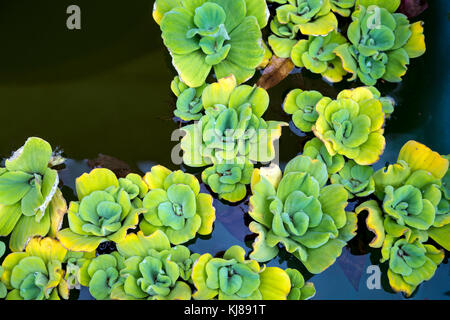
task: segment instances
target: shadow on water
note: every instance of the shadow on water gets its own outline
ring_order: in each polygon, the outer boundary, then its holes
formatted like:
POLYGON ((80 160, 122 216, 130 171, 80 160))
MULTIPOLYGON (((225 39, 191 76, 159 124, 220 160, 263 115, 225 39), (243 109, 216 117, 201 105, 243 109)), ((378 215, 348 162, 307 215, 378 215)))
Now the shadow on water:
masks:
MULTIPOLYGON (((116 157, 128 163, 133 171, 142 173, 150 169, 152 165, 161 164, 173 170, 181 169, 201 177, 201 170, 172 164, 171 153, 179 141, 170 141, 172 132, 180 126, 173 118, 174 99, 168 87, 174 75, 170 57, 163 45, 159 29, 150 16, 153 0, 134 0, 126 3, 103 0, 43 0, 36 2, 17 0, 13 1, 0 1, 0 105, 3 120, 0 132, 0 157, 7 157, 30 136, 39 136, 62 148, 69 159, 60 173, 63 184, 62 191, 67 200, 75 200, 74 179, 90 169, 87 159, 95 159, 99 153, 116 157), (66 29, 66 8, 74 3, 82 9, 82 29, 75 31, 66 29)), ((430 1, 430 8, 419 18, 425 21, 427 52, 424 56, 412 60, 407 74, 400 84, 379 83, 381 94, 394 97, 398 104, 392 118, 386 125, 387 149, 375 168, 382 167, 387 161, 394 162, 401 147, 408 139, 416 139, 443 154, 450 153, 450 114, 449 61, 448 57, 450 29, 448 18, 450 1, 430 1)), ((403 295, 393 293, 387 281, 386 264, 381 264, 382 278, 382 290, 369 290, 366 284, 369 265, 378 265, 380 252, 367 246, 372 236, 360 222, 358 236, 351 241, 335 264, 319 275, 311 275, 299 261, 283 249, 268 265, 297 268, 317 287, 316 299, 402 299, 403 295)), ((199 237, 188 243, 192 251, 216 255, 233 245, 240 245, 249 253, 254 235, 249 231, 248 198, 235 205, 219 200, 213 193, 217 219, 211 236, 199 237)), ((335 97, 341 89, 359 86, 358 82, 331 84, 306 70, 295 69, 289 77, 269 91, 271 102, 264 118, 289 122, 291 118, 282 111, 282 104, 287 92, 295 88, 319 90, 324 95, 335 97)), ((431 280, 422 284, 412 298, 417 299, 449 299, 449 284, 450 269, 447 258, 431 280)), ((281 167, 302 151, 303 146, 312 136, 295 132, 285 126, 279 145, 281 167)), ((73 293, 73 298, 87 299, 89 295, 85 287, 80 293, 73 293)), ((201 192, 211 193, 210 189, 202 185, 201 192)), ((250 83, 256 83, 257 75, 250 83)))

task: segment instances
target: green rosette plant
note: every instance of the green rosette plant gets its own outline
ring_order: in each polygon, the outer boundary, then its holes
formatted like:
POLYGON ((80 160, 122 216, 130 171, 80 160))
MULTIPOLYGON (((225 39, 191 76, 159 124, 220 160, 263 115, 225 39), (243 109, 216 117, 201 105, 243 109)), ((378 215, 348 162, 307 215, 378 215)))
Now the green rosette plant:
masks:
POLYGON ((146 174, 144 178, 150 190, 143 200, 143 205, 146 210, 144 214, 144 218, 139 225, 140 229, 144 234, 149 235, 158 230, 162 230, 173 244, 181 244, 195 238, 197 234, 203 235, 207 235, 212 232, 215 219, 215 209, 212 204, 213 200, 211 195, 204 193, 200 193, 200 184, 196 177, 180 170, 174 172, 162 166, 158 165, 151 168, 151 171, 146 174))
POLYGON ((293 25, 304 35, 326 35, 332 31, 337 29, 338 23, 336 16, 331 11, 331 5, 329 0, 277 0, 273 1, 269 0, 269 2, 276 2, 281 4, 276 10, 277 23, 283 25, 293 25))
POLYGON ((187 165, 193 167, 200 167, 233 161, 238 157, 244 157, 247 161, 260 162, 269 162, 275 157, 274 141, 281 136, 281 127, 288 124, 277 121, 265 121, 262 117, 269 104, 269 96, 266 90, 258 87, 253 87, 246 85, 238 86, 233 75, 207 86, 203 91, 202 102, 206 114, 198 122, 181 128, 186 134, 181 140, 181 148, 183 152, 183 162, 187 165))
POLYGON ((202 173, 202 179, 204 183, 210 186, 211 190, 219 195, 219 198, 232 202, 238 202, 245 198, 247 191, 246 185, 250 184, 252 172, 254 167, 253 164, 241 158, 236 160, 235 163, 229 163, 217 164, 207 168, 202 173))
POLYGON ((336 48, 335 52, 341 59, 345 70, 353 75, 349 80, 354 80, 358 77, 365 85, 375 85, 379 79, 391 82, 400 82, 402 77, 406 72, 410 59, 421 56, 426 51, 422 23, 421 21, 411 24, 406 16, 400 13, 394 13, 400 3, 399 0, 393 8, 385 1, 370 0, 358 5, 352 16, 352 21, 346 34, 351 43, 343 44, 336 48))
POLYGON ((117 287, 123 285, 125 279, 120 274, 121 270, 125 268, 124 258, 116 251, 115 251, 110 254, 103 254, 89 260, 88 264, 82 267, 80 273, 80 283, 84 286, 89 287, 90 294, 97 300, 110 300, 112 291, 117 287))
POLYGON ((419 230, 428 230, 431 226, 440 227, 450 222, 449 216, 437 218, 436 214, 438 206, 442 197, 441 189, 442 179, 448 167, 448 160, 419 143, 412 140, 405 144, 400 152, 397 163, 377 171, 374 176, 377 197, 383 201, 383 211, 398 224, 400 225, 419 230), (432 163, 424 163, 423 158, 432 161, 432 163))
POLYGON ((314 138, 305 143, 303 150, 303 155, 308 156, 313 159, 316 159, 324 163, 326 166, 328 174, 330 175, 334 174, 338 172, 343 168, 345 164, 345 160, 343 156, 339 154, 331 155, 322 141, 315 137, 314 138))
POLYGON ((421 282, 428 280, 433 276, 437 266, 443 259, 443 252, 430 245, 424 244, 430 237, 448 251, 450 247, 449 220, 444 216, 438 217, 438 207, 441 200, 441 181, 448 169, 449 161, 424 145, 414 141, 409 141, 401 149, 396 163, 381 169, 374 173, 373 177, 375 182, 375 194, 381 202, 381 207, 376 200, 366 201, 356 208, 356 213, 368 212, 366 223, 369 230, 373 232, 375 236, 369 245, 374 248, 382 248, 382 262, 389 260, 390 268, 388 272, 389 281, 393 290, 404 292, 409 297, 421 282))
POLYGON ((180 80, 179 76, 176 76, 172 82, 171 85, 172 92, 177 96, 176 108, 174 111, 174 115, 184 121, 199 120, 202 116, 203 106, 201 102, 201 96, 203 91, 207 84, 205 84, 197 88, 191 88, 185 84, 180 80))
POLYGON ((155 3, 153 16, 161 28, 163 41, 170 52, 172 57, 172 62, 183 82, 193 88, 202 86, 213 68, 217 78, 222 78, 234 74, 239 84, 244 82, 253 76, 264 57, 265 51, 262 45, 262 36, 261 29, 266 26, 268 19, 268 10, 265 0, 185 0, 175 1, 157 0, 155 3))
POLYGON ((365 197, 375 192, 375 181, 373 177, 374 169, 370 166, 362 166, 357 164, 352 160, 348 160, 345 164, 343 168, 337 173, 333 174, 330 178, 332 184, 339 184, 343 185, 349 194, 349 198, 360 197, 365 197))
POLYGON ((305 265, 309 272, 316 274, 323 271, 333 264, 347 242, 355 236, 356 226, 356 217, 354 213, 345 211, 348 201, 348 193, 341 184, 326 185, 329 176, 325 164, 318 160, 314 160, 307 156, 299 155, 286 165, 283 176, 276 165, 268 169, 254 169, 251 186, 253 194, 250 198, 249 214, 254 219, 249 226, 250 230, 258 235, 253 244, 253 250, 249 256, 253 259, 260 262, 269 261, 279 253, 278 243, 282 244, 287 252, 291 253, 305 265))
POLYGON ((437 250, 434 246, 427 244, 423 244, 417 239, 413 241, 402 238, 398 239, 388 236, 385 241, 382 250, 382 258, 379 262, 389 261, 388 276, 389 282, 392 288, 398 292, 403 292, 409 297, 421 283, 429 280, 433 277, 438 266, 444 260, 444 254, 443 250, 437 250))
POLYGON ((170 253, 170 261, 175 262, 178 266, 181 279, 187 282, 192 283, 192 274, 193 266, 196 261, 201 255, 197 253, 191 253, 189 249, 182 245, 178 245, 171 248, 170 253))
POLYGON ((62 215, 66 209, 66 204, 58 187, 59 179, 57 171, 50 168, 52 157, 52 149, 49 143, 39 138, 31 137, 26 142, 23 147, 16 151, 5 163, 5 168, 0 168, 0 236, 6 236, 11 235, 9 245, 12 251, 22 251, 29 239, 35 236, 54 236, 57 226, 61 225, 62 215))
POLYGON ((316 292, 314 284, 311 282, 305 282, 305 281, 301 273, 296 269, 291 268, 287 268, 285 271, 288 275, 290 279, 291 285, 291 289, 289 294, 286 300, 308 300, 314 297, 316 292))
MULTIPOLYGON (((299 46, 296 39, 299 32, 304 35, 317 36, 325 36, 337 28, 338 23, 336 18, 331 9, 331 1, 327 0, 279 0, 270 2, 278 2, 280 5, 276 10, 276 14, 270 24, 270 28, 273 34, 268 37, 268 42, 275 55, 281 58, 291 58, 291 54, 295 46, 299 46)), ((321 57, 325 57, 323 54, 321 57)))
POLYGON ((107 241, 119 242, 125 238, 128 229, 135 228, 139 221, 139 215, 146 210, 142 207, 135 207, 143 202, 138 197, 145 194, 147 186, 142 184, 142 177, 132 174, 119 180, 111 170, 103 168, 96 168, 76 179, 76 190, 79 201, 71 201, 67 214, 70 227, 58 231, 57 237, 65 247, 72 251, 90 252, 96 250, 101 243, 107 241))
MULTIPOLYGON (((2 299, 6 297, 7 293, 7 289, 5 285, 0 281, 0 299, 2 299)), ((2 258, 6 250, 6 248, 5 244, 1 241, 0 242, 0 259, 2 258)), ((4 271, 2 266, 0 266, 0 280, 4 271)))
POLYGON ((328 151, 332 155, 339 154, 343 155, 361 165, 369 165, 375 163, 380 157, 384 151, 385 146, 384 129, 385 115, 382 104, 371 88, 363 87, 353 89, 344 90, 339 93, 336 100, 325 97, 318 102, 316 106, 319 117, 312 129, 314 133, 325 145, 328 151))
POLYGON ((117 250, 124 259, 124 268, 120 270, 120 276, 124 279, 123 283, 114 287, 111 293, 111 299, 128 300, 190 300, 191 296, 191 289, 187 283, 181 280, 188 277, 191 271, 192 259, 194 258, 186 247, 180 246, 171 248, 168 237, 160 229, 149 236, 145 236, 141 231, 136 234, 130 234, 121 242, 117 244, 117 250))
POLYGON ((283 108, 286 113, 292 115, 292 120, 295 126, 299 129, 304 132, 311 132, 313 126, 317 120, 319 116, 316 110, 315 106, 323 97, 321 93, 315 90, 309 91, 304 91, 300 89, 294 89, 289 92, 286 97, 283 104, 283 108))
POLYGON ((69 293, 66 281, 64 279, 64 272, 62 264, 68 252, 56 239, 35 237, 30 240, 27 245, 24 252, 14 252, 7 255, 2 264, 3 272, 1 276, 1 280, 9 291, 5 300, 53 300, 68 299, 69 293))
POLYGON ((340 45, 347 43, 346 38, 336 31, 334 31, 325 36, 309 36, 309 40, 300 40, 293 46, 290 57, 293 63, 298 67, 304 67, 313 73, 320 74, 327 80, 331 82, 340 82, 347 73, 343 68, 341 59, 336 54, 334 51, 340 45))
POLYGON ((291 288, 290 278, 284 270, 274 267, 261 267, 257 261, 245 259, 245 250, 239 246, 233 246, 224 252, 223 258, 216 258, 208 253, 201 255, 195 263, 193 268, 192 275, 193 283, 196 289, 192 297, 196 300, 209 300, 213 299, 226 300, 286 300, 291 288))

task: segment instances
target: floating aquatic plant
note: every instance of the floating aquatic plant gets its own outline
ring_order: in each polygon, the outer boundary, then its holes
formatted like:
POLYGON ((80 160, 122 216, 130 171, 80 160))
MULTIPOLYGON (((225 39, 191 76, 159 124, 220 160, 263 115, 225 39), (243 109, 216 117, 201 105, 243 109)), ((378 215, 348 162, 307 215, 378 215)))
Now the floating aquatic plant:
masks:
POLYGON ((181 141, 181 147, 183 151, 183 160, 186 165, 197 167, 234 161, 238 157, 244 157, 247 161, 264 162, 271 161, 275 156, 274 141, 280 137, 282 126, 288 124, 277 121, 265 121, 262 117, 269 105, 269 96, 266 90, 258 87, 253 87, 246 85, 237 86, 236 78, 232 75, 208 86, 203 90, 202 101, 206 114, 196 123, 182 127, 186 134, 181 141))
POLYGON ((336 100, 325 97, 318 102, 316 106, 319 117, 312 129, 315 134, 325 145, 330 155, 340 154, 352 159, 359 165, 369 165, 375 163, 384 151, 385 145, 384 131, 383 127, 385 119, 385 115, 382 103, 372 89, 367 87, 361 87, 353 89, 344 90, 339 93, 336 100))
POLYGON ((119 242, 125 238, 128 229, 135 228, 139 221, 139 214, 146 210, 141 207, 136 207, 135 204, 140 205, 141 201, 138 195, 144 195, 147 186, 141 183, 142 178, 133 174, 119 180, 111 170, 103 168, 96 168, 76 179, 76 189, 79 201, 71 201, 68 211, 69 228, 65 228, 57 233, 57 237, 65 247, 72 251, 79 251, 90 252, 96 250, 100 243, 107 241, 119 242))
POLYGON ((9 254, 4 260, 2 264, 3 272, 1 280, 9 291, 6 297, 7 300, 53 300, 68 299, 69 292, 66 281, 64 279, 64 271, 62 265, 68 251, 56 240, 49 238, 43 238, 35 237, 30 240, 27 245, 24 252, 14 252, 9 254))
POLYGON ((170 253, 170 260, 174 262, 178 265, 181 280, 182 279, 190 283, 192 282, 192 274, 193 266, 196 261, 201 255, 197 253, 191 253, 189 249, 182 245, 178 245, 171 248, 170 253))
POLYGON ((370 166, 362 166, 357 164, 352 160, 348 160, 345 164, 343 168, 337 173, 331 175, 330 179, 333 184, 339 184, 343 185, 349 194, 349 198, 358 197, 365 197, 375 192, 375 182, 373 177, 374 169, 370 166))
POLYGON ((268 267, 262 268, 257 261, 245 259, 245 250, 239 246, 233 246, 224 252, 223 258, 215 258, 209 253, 201 255, 195 263, 193 268, 192 275, 193 283, 197 290, 192 296, 195 300, 210 300, 216 298, 220 300, 285 300, 290 292, 291 288, 290 278, 284 270, 274 267, 268 267))
POLYGON ((269 2, 276 2, 281 4, 276 10, 276 23, 284 26, 287 28, 299 30, 303 35, 326 35, 337 28, 338 22, 336 17, 331 10, 330 0, 269 0, 269 2))
POLYGON ((173 172, 162 166, 153 166, 150 172, 145 175, 144 179, 150 190, 143 200, 143 205, 146 210, 144 214, 144 218, 139 225, 141 230, 147 235, 151 234, 157 230, 163 230, 172 244, 182 244, 194 238, 197 234, 206 235, 211 233, 215 219, 215 210, 212 204, 213 199, 210 194, 200 193, 200 184, 196 177, 180 170, 173 172))
POLYGON ((286 250, 300 260, 311 273, 320 273, 331 265, 339 257, 346 242, 355 236, 356 224, 356 218, 354 213, 344 211, 348 203, 348 194, 344 187, 338 184, 326 185, 328 174, 325 164, 318 160, 314 160, 307 156, 299 155, 287 164, 283 176, 278 166, 274 165, 270 168, 254 169, 251 186, 253 194, 250 198, 249 214, 255 221, 250 223, 250 230, 258 235, 253 245, 253 250, 250 256, 254 260, 262 262, 272 260, 278 253, 278 243, 282 244, 286 250))
POLYGON ((373 177, 375 182, 375 194, 382 203, 381 208, 375 200, 366 201, 356 209, 357 214, 366 210, 368 214, 366 225, 376 235, 369 245, 374 248, 382 248, 382 262, 389 260, 390 267, 388 273, 390 284, 393 289, 411 295, 417 286, 422 282, 431 278, 443 257, 443 252, 430 245, 424 244, 430 237, 448 251, 450 247, 450 240, 448 230, 450 220, 448 211, 438 214, 438 208, 442 198, 441 181, 448 169, 449 161, 424 145, 414 141, 409 141, 402 148, 396 163, 381 169, 374 173, 373 177))
POLYGON ((112 299, 128 300, 126 299, 137 300, 189 300, 191 297, 191 290, 188 284, 182 281, 182 277, 186 278, 190 271, 192 255, 186 247, 180 246, 171 248, 169 239, 161 230, 157 230, 153 234, 146 236, 141 232, 134 234, 130 234, 121 242, 117 244, 117 250, 124 259, 124 268, 120 270, 120 275, 124 280, 123 284, 119 284, 113 288, 111 295, 112 299))
POLYGON ((287 298, 289 300, 306 300, 310 299, 314 296, 316 292, 314 284, 311 282, 305 282, 305 281, 301 273, 296 269, 288 268, 285 270, 288 275, 290 279, 291 285, 291 289, 289 294, 287 298))
POLYGON ((444 260, 444 254, 443 250, 437 250, 434 246, 427 244, 422 244, 419 240, 409 241, 403 238, 397 240, 393 237, 387 236, 384 244, 382 250, 383 257, 380 262, 389 261, 388 277, 391 287, 397 292, 401 291, 410 296, 418 286, 424 281, 428 281, 433 277, 438 265, 444 260))
POLYGON ((283 108, 285 112, 292 115, 292 120, 295 126, 299 129, 304 132, 311 132, 313 126, 317 120, 319 116, 316 110, 316 105, 323 97, 321 93, 315 90, 309 91, 304 91, 300 89, 294 89, 288 93, 285 99, 283 104, 283 108))
POLYGON ((349 27, 347 33, 350 43, 343 44, 336 48, 335 52, 341 59, 345 70, 354 75, 348 80, 354 80, 358 77, 365 85, 375 85, 379 79, 391 82, 400 82, 406 71, 411 58, 415 58, 420 56, 426 51, 423 30, 423 25, 421 21, 411 24, 406 16, 400 13, 393 13, 398 7, 400 1, 384 1, 371 0, 367 1, 361 1, 352 15, 352 22, 349 27))
MULTIPOLYGON (((326 37, 326 48, 331 48, 328 44, 332 38, 340 44, 345 43, 345 39, 336 32, 336 36, 327 37, 328 34, 337 29, 337 19, 331 10, 332 8, 330 0, 321 1, 311 0, 277 0, 272 2, 276 2, 281 4, 276 10, 276 14, 270 24, 270 28, 273 34, 269 36, 268 42, 275 55, 281 58, 292 58, 297 66, 302 67, 305 65, 302 61, 302 50, 306 50, 308 40, 303 40, 297 41, 296 39, 299 32, 304 35, 311 35, 310 40, 317 38, 316 43, 320 42, 326 37)), ((313 66, 312 71, 318 69, 317 53, 319 49, 318 47, 317 51, 309 50, 315 57, 308 57, 307 66, 313 66)), ((338 60, 330 61, 337 57, 333 53, 319 54, 321 59, 325 58, 338 68, 345 73, 339 65, 335 63, 338 60)), ((326 75, 331 76, 333 72, 330 67, 326 75)), ((333 77, 336 77, 337 72, 333 77)), ((316 44, 312 47, 318 46, 316 44)))
POLYGON ((59 179, 57 171, 48 167, 52 157, 52 149, 49 143, 39 138, 31 137, 26 141, 25 145, 15 152, 5 163, 5 168, 0 168, 0 236, 6 236, 11 234, 9 245, 13 251, 22 251, 30 237, 37 236, 55 235, 55 229, 61 224, 62 216, 66 209, 66 204, 58 187, 59 179))
POLYGON ((212 68, 217 78, 222 78, 234 74, 238 83, 242 83, 253 76, 264 57, 265 51, 261 44, 262 40, 261 29, 267 24, 268 16, 267 6, 265 0, 202 0, 198 1, 184 0, 175 1, 155 0, 153 16, 155 20, 161 27, 164 43, 172 55, 172 62, 177 70, 182 81, 191 87, 199 87, 204 83, 212 68))
POLYGON ((336 54, 334 51, 340 45, 347 43, 346 38, 336 31, 334 31, 325 36, 309 36, 309 40, 299 40, 292 48, 290 56, 292 60, 297 67, 304 67, 314 73, 323 75, 322 76, 327 80, 331 82, 340 82, 347 73, 343 68, 341 59, 336 54))
POLYGON ((206 84, 203 85, 197 88, 191 88, 182 82, 177 75, 172 82, 171 85, 172 92, 177 96, 176 108, 174 111, 174 115, 182 120, 186 121, 199 120, 202 116, 203 106, 201 102, 201 96, 206 84))
POLYGON ((124 284, 123 283, 125 279, 120 276, 120 271, 125 268, 124 259, 117 251, 107 254, 100 255, 90 260, 85 270, 83 270, 81 278, 81 284, 89 288, 89 291, 96 300, 110 300, 112 290, 117 287, 124 284))
POLYGON ((335 174, 343 168, 345 164, 345 160, 343 156, 339 154, 331 155, 322 141, 315 137, 304 144, 303 155, 308 156, 313 159, 316 159, 322 162, 326 165, 327 171, 329 175, 335 174))
POLYGON ((254 167, 253 164, 241 158, 242 159, 236 159, 235 163, 231 163, 217 164, 207 168, 202 173, 202 179, 205 184, 209 185, 213 192, 218 194, 220 198, 232 202, 237 202, 245 198, 247 191, 246 185, 250 184, 252 172, 254 167))

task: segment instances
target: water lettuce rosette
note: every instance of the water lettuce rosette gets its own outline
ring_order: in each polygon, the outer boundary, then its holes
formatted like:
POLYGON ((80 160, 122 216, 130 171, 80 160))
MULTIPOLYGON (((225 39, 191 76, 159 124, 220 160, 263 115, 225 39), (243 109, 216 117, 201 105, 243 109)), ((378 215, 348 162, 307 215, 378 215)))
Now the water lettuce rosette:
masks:
POLYGON ((142 231, 148 236, 157 230, 162 230, 173 244, 181 244, 195 238, 196 234, 207 235, 212 232, 215 219, 215 209, 212 204, 213 200, 211 195, 204 193, 200 193, 200 184, 196 177, 180 170, 172 171, 162 166, 158 165, 151 168, 151 170, 143 177, 150 190, 143 200, 143 205, 146 210, 144 217, 139 226, 142 231))
POLYGON ((22 251, 30 238, 36 236, 54 235, 62 220, 62 214, 66 209, 66 203, 58 187, 59 179, 57 171, 49 167, 52 157, 52 149, 49 143, 39 138, 31 137, 26 142, 23 147, 16 151, 5 163, 5 168, 0 168, 0 236, 6 236, 11 235, 9 245, 12 251, 22 251))
POLYGON ((226 300, 286 300, 291 288, 290 278, 284 270, 276 267, 261 267, 257 261, 245 259, 245 250, 239 246, 231 246, 224 254, 222 258, 213 257, 211 254, 207 253, 200 256, 194 265, 192 273, 193 284, 197 290, 193 293, 192 297, 197 300, 209 300, 213 299, 226 300))
POLYGON ((246 185, 250 184, 252 172, 254 167, 253 164, 241 158, 232 163, 217 164, 207 168, 202 173, 202 179, 204 183, 210 186, 211 190, 219 195, 219 198, 232 202, 238 202, 245 198, 247 191, 246 185))
POLYGON ((335 49, 335 53, 341 58, 344 69, 354 75, 348 80, 354 80, 358 77, 365 85, 375 85, 379 79, 391 82, 400 82, 402 77, 406 72, 410 59, 421 56, 426 51, 423 30, 423 25, 421 21, 411 24, 406 16, 400 13, 394 13, 400 2, 391 6, 394 2, 370 0, 358 5, 352 16, 352 22, 349 27, 347 33, 350 43, 341 45, 335 49))
POLYGON ((187 282, 192 283, 192 274, 193 266, 196 261, 201 255, 197 253, 191 253, 189 249, 185 246, 181 245, 178 245, 171 248, 170 253, 170 260, 176 263, 178 266, 180 277, 183 280, 187 282))
POLYGON ((183 152, 183 162, 187 165, 193 167, 201 167, 213 164, 232 162, 238 157, 244 157, 247 161, 262 162, 271 161, 275 156, 274 141, 281 136, 281 127, 288 124, 277 121, 265 121, 262 117, 269 105, 269 96, 266 90, 259 87, 244 85, 238 86, 233 75, 207 86, 204 90, 202 96, 202 102, 206 114, 198 122, 181 128, 186 134, 181 140, 181 148, 183 152))
POLYGON ((433 276, 437 266, 443 260, 443 252, 428 244, 424 244, 430 237, 437 243, 449 251, 450 245, 448 212, 439 217, 438 212, 438 207, 442 197, 441 188, 441 181, 448 169, 449 161, 424 145, 412 140, 406 143, 401 149, 396 163, 381 169, 374 173, 373 177, 375 182, 375 194, 381 202, 381 206, 374 200, 366 201, 356 208, 356 213, 368 212, 366 222, 368 229, 372 231, 375 236, 369 245, 374 248, 381 248, 383 257, 381 262, 389 260, 390 266, 388 275, 391 286, 394 290, 404 292, 409 296, 421 282, 428 280, 433 276))
POLYGON ((212 68, 217 78, 222 78, 234 74, 239 84, 244 82, 253 76, 256 68, 263 60, 265 51, 262 45, 262 36, 261 29, 267 24, 268 16, 267 6, 265 0, 182 0, 176 1, 155 0, 153 16, 155 20, 160 25, 164 43, 172 55, 172 62, 183 82, 192 87, 199 87, 204 83, 212 68))
POLYGON ((288 25, 290 24, 294 26, 304 35, 326 35, 337 28, 338 22, 336 17, 331 10, 330 0, 277 0, 273 1, 269 0, 271 2, 276 2, 281 4, 276 10, 276 15, 277 23, 284 25, 288 25))
POLYGON ((374 169, 370 166, 362 166, 357 164, 352 160, 348 160, 345 164, 343 168, 337 173, 330 176, 331 183, 336 184, 340 184, 344 186, 349 193, 349 198, 358 197, 365 197, 375 192, 375 181, 373 177, 374 169))
POLYGON ((316 292, 314 284, 311 282, 305 282, 305 281, 301 273, 296 269, 291 268, 287 268, 285 271, 288 275, 290 279, 291 285, 291 289, 289 294, 286 300, 308 300, 314 297, 316 292))
POLYGON ((347 73, 343 68, 341 59, 336 54, 334 51, 340 45, 347 43, 346 38, 336 31, 334 31, 325 36, 309 36, 308 40, 299 40, 292 48, 290 56, 294 64, 298 67, 304 67, 313 73, 320 74, 327 80, 331 82, 340 82, 347 73))
POLYGON ((340 154, 352 159, 359 165, 369 165, 375 163, 383 153, 385 147, 384 128, 385 116, 382 103, 372 89, 367 87, 361 87, 353 89, 344 90, 339 93, 336 100, 326 97, 322 99, 317 103, 316 107, 319 117, 312 129, 314 133, 325 145, 328 151, 331 155, 340 154))
POLYGON ((156 230, 153 234, 146 236, 141 232, 134 234, 128 234, 125 240, 117 244, 117 250, 124 259, 124 268, 120 270, 120 276, 124 279, 123 283, 114 287, 111 293, 111 299, 128 300, 189 300, 191 297, 191 289, 187 283, 182 280, 190 271, 190 266, 192 261, 187 261, 192 257, 186 247, 171 247, 168 237, 160 230, 156 230))
POLYGON ((53 300, 68 299, 69 291, 64 277, 63 262, 68 251, 56 240, 51 238, 46 238, 34 237, 28 243, 24 252, 14 252, 9 254, 4 260, 2 264, 3 272, 1 276, 1 280, 9 291, 6 297, 7 300, 53 300))
POLYGON ((206 86, 206 84, 196 88, 192 88, 183 83, 177 75, 171 83, 171 87, 172 91, 177 97, 176 108, 174 111, 174 115, 180 119, 186 121, 199 120, 202 116, 203 106, 201 102, 201 97, 203 90, 206 86))
POLYGON ((426 231, 431 238, 447 250, 450 250, 450 236, 449 232, 450 218, 449 211, 439 210, 440 203, 445 194, 441 192, 442 180, 448 170, 449 162, 446 158, 422 144, 415 141, 408 141, 400 151, 397 163, 388 167, 385 171, 377 171, 374 176, 378 198, 383 200, 383 211, 397 224, 404 226, 408 229, 426 231))
POLYGON ((413 241, 409 241, 403 238, 397 239, 394 237, 388 236, 385 241, 382 250, 382 258, 380 262, 389 261, 388 277, 391 287, 398 292, 403 292, 409 297, 421 283, 429 280, 433 277, 438 266, 444 260, 444 251, 436 249, 433 245, 423 244, 417 239, 413 241))
POLYGON ((318 160, 314 160, 307 156, 299 155, 286 165, 283 176, 280 169, 275 165, 268 169, 255 169, 252 178, 251 188, 253 194, 250 198, 249 214, 254 219, 249 226, 250 230, 258 235, 253 244, 253 250, 250 255, 252 259, 262 262, 272 260, 279 252, 278 243, 282 244, 287 252, 291 253, 305 265, 309 272, 316 274, 323 271, 333 264, 347 242, 355 236, 356 226, 356 217, 354 213, 345 211, 348 201, 348 193, 342 185, 337 184, 327 185, 328 175, 325 164, 318 160))
POLYGON ((113 289, 123 284, 124 280, 120 275, 120 271, 125 268, 124 259, 118 252, 113 252, 110 254, 106 254, 100 255, 91 260, 88 265, 87 268, 83 269, 81 280, 82 285, 89 287, 90 294, 97 300, 107 300, 111 299, 111 293, 113 289))
POLYGON ((292 120, 295 126, 299 129, 304 132, 311 132, 313 126, 317 120, 319 116, 316 110, 315 106, 323 97, 321 93, 317 91, 313 90, 309 91, 304 91, 300 89, 292 89, 287 95, 284 101, 283 106, 284 111, 288 114, 292 114, 292 120))
POLYGON ((96 168, 89 173, 85 173, 76 180, 76 190, 79 201, 71 201, 67 214, 69 223, 69 228, 62 229, 57 233, 57 237, 65 247, 72 251, 92 252, 103 242, 108 241, 118 242, 124 239, 129 228, 135 228, 139 221, 139 214, 145 212, 144 208, 134 206, 142 204, 138 196, 144 194, 147 187, 142 185, 141 177, 133 174, 119 180, 111 170, 103 168, 96 168))
POLYGON ((313 159, 316 159, 324 163, 326 166, 328 174, 330 175, 334 174, 338 172, 343 168, 345 164, 345 160, 343 156, 339 154, 331 155, 322 141, 315 137, 314 138, 305 143, 303 150, 303 155, 308 156, 313 159))

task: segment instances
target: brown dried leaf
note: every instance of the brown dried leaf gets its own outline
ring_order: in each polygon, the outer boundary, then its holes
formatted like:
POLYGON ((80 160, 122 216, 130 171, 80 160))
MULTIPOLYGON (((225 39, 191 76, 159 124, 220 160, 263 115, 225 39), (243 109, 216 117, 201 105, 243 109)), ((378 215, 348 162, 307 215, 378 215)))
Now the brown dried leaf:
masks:
POLYGON ((287 77, 294 68, 294 65, 291 59, 285 58, 280 58, 276 56, 273 56, 270 61, 269 65, 265 68, 263 74, 257 83, 258 86, 267 90, 273 87, 287 77))

